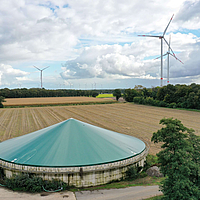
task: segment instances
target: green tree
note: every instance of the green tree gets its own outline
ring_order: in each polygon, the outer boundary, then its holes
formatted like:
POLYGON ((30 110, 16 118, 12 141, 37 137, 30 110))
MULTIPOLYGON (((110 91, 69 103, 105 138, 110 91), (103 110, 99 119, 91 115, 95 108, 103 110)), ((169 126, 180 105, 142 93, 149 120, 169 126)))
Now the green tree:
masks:
POLYGON ((3 102, 5 102, 4 98, 5 99, 3 96, 0 96, 0 108, 3 108, 4 107, 2 103, 3 102))
POLYGON ((131 88, 127 89, 124 91, 124 93, 123 97, 126 101, 131 102, 133 102, 133 98, 137 96, 138 96, 138 92, 134 89, 129 89, 131 88))
POLYGON ((163 149, 157 154, 158 158, 158 162, 161 164, 160 168, 162 173, 167 177, 162 183, 161 190, 164 195, 163 199, 170 200, 195 200, 200 199, 200 194, 199 177, 200 175, 198 170, 200 166, 199 161, 196 157, 198 155, 197 150, 194 144, 199 138, 193 135, 194 130, 186 128, 179 120, 171 118, 165 119, 165 118, 160 121, 160 124, 165 125, 161 129, 154 133, 151 140, 155 143, 162 142, 161 148, 163 149))
POLYGON ((118 101, 118 100, 122 95, 121 94, 121 90, 119 89, 115 89, 113 92, 113 96, 115 96, 117 101, 118 101))
POLYGON ((100 94, 96 91, 92 91, 91 93, 92 97, 95 97, 99 95, 100 94))

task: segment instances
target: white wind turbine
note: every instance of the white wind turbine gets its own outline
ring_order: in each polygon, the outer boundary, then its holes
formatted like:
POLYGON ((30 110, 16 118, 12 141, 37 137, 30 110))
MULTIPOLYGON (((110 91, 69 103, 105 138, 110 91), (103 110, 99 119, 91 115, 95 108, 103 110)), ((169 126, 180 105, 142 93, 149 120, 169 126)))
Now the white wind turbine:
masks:
POLYGON ((161 88, 163 85, 163 40, 164 40, 170 49, 174 56, 175 58, 175 55, 173 51, 164 37, 165 34, 172 20, 174 15, 173 14, 169 22, 162 35, 157 36, 153 35, 139 35, 137 36, 150 37, 156 37, 160 39, 161 39, 161 88))
MULTIPOLYGON (((163 57, 167 55, 167 84, 169 84, 169 61, 170 63, 169 58, 170 55, 183 64, 184 64, 182 61, 172 54, 170 50, 171 36, 169 38, 169 43, 168 50, 163 56, 163 57)), ((160 56, 154 59, 158 59, 162 56, 160 56)))
POLYGON ((41 72, 40 80, 41 78, 41 89, 43 87, 42 84, 42 73, 45 69, 49 68, 49 66, 42 69, 37 68, 39 67, 33 66, 41 72))

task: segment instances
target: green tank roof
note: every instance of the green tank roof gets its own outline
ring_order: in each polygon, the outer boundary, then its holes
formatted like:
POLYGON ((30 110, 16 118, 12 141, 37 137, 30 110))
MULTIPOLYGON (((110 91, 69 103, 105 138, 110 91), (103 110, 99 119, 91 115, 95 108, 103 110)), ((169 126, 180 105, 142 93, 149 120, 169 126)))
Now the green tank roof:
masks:
POLYGON ((17 137, 0 143, 0 159, 9 162, 11 162, 22 165, 53 167, 66 167, 85 166, 109 163, 126 159, 137 155, 144 151, 145 147, 144 142, 134 137, 118 133, 94 126, 71 118, 62 122, 23 136, 17 137))

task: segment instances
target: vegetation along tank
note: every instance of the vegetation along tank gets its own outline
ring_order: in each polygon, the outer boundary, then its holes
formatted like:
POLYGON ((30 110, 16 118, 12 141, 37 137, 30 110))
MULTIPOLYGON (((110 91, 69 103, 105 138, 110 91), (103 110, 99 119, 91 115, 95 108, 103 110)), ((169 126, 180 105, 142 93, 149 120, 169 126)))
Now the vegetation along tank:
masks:
POLYGON ((83 187, 99 185, 122 178, 128 166, 135 164, 142 166, 144 165, 144 161, 148 151, 144 142, 134 137, 118 133, 98 127, 76 120, 72 118, 49 127, 18 137, 0 143, 0 166, 3 170, 6 177, 10 177, 14 174, 25 173, 32 173, 43 178, 45 180, 54 178, 59 179, 69 184, 78 187, 83 187))

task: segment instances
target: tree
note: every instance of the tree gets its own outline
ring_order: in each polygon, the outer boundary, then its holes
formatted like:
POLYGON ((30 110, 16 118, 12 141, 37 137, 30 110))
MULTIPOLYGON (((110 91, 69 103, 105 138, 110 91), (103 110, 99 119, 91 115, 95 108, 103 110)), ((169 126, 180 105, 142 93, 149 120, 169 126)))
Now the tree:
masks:
POLYGON ((0 108, 3 108, 4 107, 2 103, 3 102, 5 102, 4 98, 5 99, 3 96, 0 96, 0 108))
POLYGON ((95 97, 99 95, 100 94, 96 91, 92 91, 91 93, 92 97, 95 97))
POLYGON ((171 118, 165 119, 165 118, 160 120, 160 124, 165 126, 153 134, 151 140, 155 143, 162 142, 161 148, 163 149, 157 154, 158 158, 158 161, 161 165, 160 169, 162 173, 167 177, 162 183, 161 190, 164 195, 163 199, 170 200, 180 200, 178 199, 187 200, 195 200, 200 199, 200 190, 199 181, 200 177, 199 170, 200 166, 199 161, 199 155, 200 141, 197 146, 195 141, 199 141, 199 137, 194 135, 194 130, 186 128, 179 120, 171 118))
POLYGON ((117 101, 118 101, 118 100, 122 95, 121 94, 121 90, 119 89, 115 89, 113 93, 113 96, 115 96, 117 101))
POLYGON ((128 88, 130 89, 125 89, 123 96, 124 99, 129 102, 133 102, 133 98, 137 96, 138 96, 138 92, 134 89, 132 89, 128 88))

